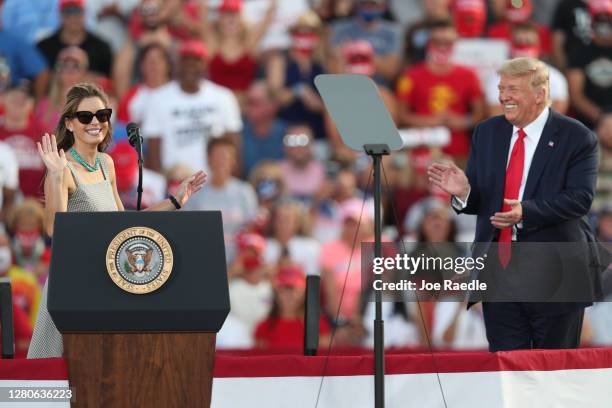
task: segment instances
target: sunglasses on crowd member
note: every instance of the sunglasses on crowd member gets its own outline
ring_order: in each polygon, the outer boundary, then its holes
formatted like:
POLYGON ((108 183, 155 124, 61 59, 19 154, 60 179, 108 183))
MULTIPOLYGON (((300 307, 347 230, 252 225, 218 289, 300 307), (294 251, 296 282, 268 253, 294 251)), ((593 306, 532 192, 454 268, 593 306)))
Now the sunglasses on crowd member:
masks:
POLYGON ((302 133, 300 134, 286 134, 283 138, 283 142, 285 146, 292 147, 303 147, 309 145, 310 139, 308 135, 302 133))
POLYGON ((443 39, 431 38, 430 41, 431 44, 441 47, 447 47, 449 48, 454 46, 455 42, 454 40, 443 39))
POLYGON ((58 61, 57 64, 57 70, 63 70, 61 71, 70 70, 75 70, 80 71, 86 68, 86 65, 74 60, 70 59, 65 59, 67 60, 58 61))
POLYGON ((83 8, 79 7, 81 6, 68 6, 61 10, 61 14, 67 16, 83 15, 83 8))
POLYGON ((77 111, 69 117, 73 118, 77 118, 78 121, 83 124, 90 124, 95 116, 100 123, 104 123, 109 121, 112 113, 112 109, 108 108, 99 110, 94 113, 89 111, 77 111))
POLYGON ((141 16, 146 17, 154 16, 158 14, 159 12, 159 8, 157 5, 153 4, 142 4, 139 9, 141 16))

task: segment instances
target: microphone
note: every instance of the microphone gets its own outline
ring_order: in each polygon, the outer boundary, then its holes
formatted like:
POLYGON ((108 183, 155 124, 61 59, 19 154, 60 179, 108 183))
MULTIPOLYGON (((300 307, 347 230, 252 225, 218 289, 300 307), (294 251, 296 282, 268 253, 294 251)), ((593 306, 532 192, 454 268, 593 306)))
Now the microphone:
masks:
POLYGON ((134 123, 129 123, 126 127, 129 142, 136 150, 138 154, 138 168, 139 172, 138 176, 137 199, 137 210, 140 211, 141 207, 141 202, 143 189, 142 187, 143 147, 143 139, 140 134, 140 130, 138 126, 134 123))
POLYGON ((134 123, 129 123, 126 127, 129 142, 138 152, 140 158, 141 156, 143 140, 140 134, 140 130, 138 126, 134 123))

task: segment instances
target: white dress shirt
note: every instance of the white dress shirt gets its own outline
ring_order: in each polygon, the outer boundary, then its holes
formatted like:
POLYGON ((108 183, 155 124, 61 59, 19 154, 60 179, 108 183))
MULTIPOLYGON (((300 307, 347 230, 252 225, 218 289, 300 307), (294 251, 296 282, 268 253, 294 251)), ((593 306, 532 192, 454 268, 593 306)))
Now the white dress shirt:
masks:
MULTIPOLYGON (((523 172, 519 191, 518 200, 522 201, 524 191, 531 164, 538 144, 545 126, 548 119, 550 110, 546 107, 538 116, 535 120, 523 128, 526 135, 524 142, 525 154, 523 172)), ((453 195, 452 206, 458 210, 462 210, 467 206, 467 202, 471 191, 471 186, 465 201, 464 201, 453 195)), ((512 150, 516 141, 518 140, 518 134, 519 128, 514 125, 507 158, 507 166, 508 166, 512 150)), ((516 228, 513 227, 512 239, 516 241, 516 228)), ((518 228, 522 228, 522 222, 516 225, 518 228)))

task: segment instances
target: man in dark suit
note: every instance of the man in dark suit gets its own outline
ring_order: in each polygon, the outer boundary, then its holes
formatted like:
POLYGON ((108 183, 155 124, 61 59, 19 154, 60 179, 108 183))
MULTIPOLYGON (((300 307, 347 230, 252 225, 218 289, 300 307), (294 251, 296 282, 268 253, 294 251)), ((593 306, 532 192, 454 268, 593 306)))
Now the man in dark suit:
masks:
MULTIPOLYGON (((495 258, 502 267, 493 267, 493 273, 504 278, 505 267, 513 262, 513 254, 519 246, 514 242, 580 243, 588 248, 593 236, 585 219, 593 200, 597 171, 598 146, 596 136, 582 124, 550 109, 548 70, 542 62, 531 58, 517 58, 506 62, 500 69, 499 98, 504 115, 489 118, 475 127, 466 173, 453 164, 433 164, 428 171, 431 182, 453 196, 453 206, 458 212, 477 215, 475 256, 487 254, 490 262, 495 258)), ((576 302, 528 302, 516 298, 511 302, 483 302, 484 319, 491 351, 533 348, 574 348, 579 346, 584 307, 590 305, 590 299, 580 299, 576 302)), ((573 279, 589 289, 589 296, 596 297, 598 282, 591 270, 591 261, 584 257, 577 270, 572 270, 573 279)), ((527 280, 519 281, 519 293, 533 288, 527 280)), ((528 274, 538 274, 531 269, 528 274)), ((532 248, 543 244, 531 244, 532 248)))

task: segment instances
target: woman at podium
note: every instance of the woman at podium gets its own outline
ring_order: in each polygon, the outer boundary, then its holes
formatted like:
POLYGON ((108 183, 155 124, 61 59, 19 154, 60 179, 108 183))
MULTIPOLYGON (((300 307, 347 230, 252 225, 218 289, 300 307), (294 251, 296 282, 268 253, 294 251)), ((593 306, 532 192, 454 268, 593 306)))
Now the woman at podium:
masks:
MULTIPOLYGON (((45 205, 45 228, 50 237, 53 232, 55 212, 124 211, 117 189, 114 163, 110 156, 104 152, 112 140, 111 110, 106 96, 97 86, 87 83, 82 83, 74 86, 68 91, 65 104, 54 135, 45 134, 37 145, 39 153, 46 167, 46 173, 44 183, 45 205)), ((28 353, 28 358, 61 357, 63 352, 62 339, 47 310, 47 282, 45 284, 33 335, 28 353)), ((201 189, 206 179, 206 174, 201 170, 182 181, 174 196, 148 208, 155 211, 169 211, 180 209, 194 193, 201 189)))

